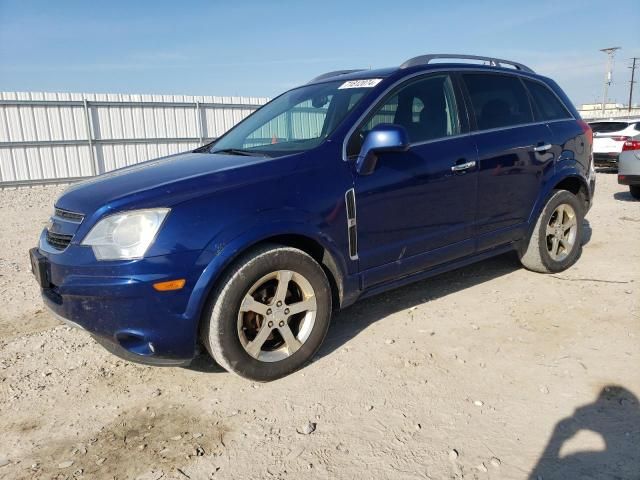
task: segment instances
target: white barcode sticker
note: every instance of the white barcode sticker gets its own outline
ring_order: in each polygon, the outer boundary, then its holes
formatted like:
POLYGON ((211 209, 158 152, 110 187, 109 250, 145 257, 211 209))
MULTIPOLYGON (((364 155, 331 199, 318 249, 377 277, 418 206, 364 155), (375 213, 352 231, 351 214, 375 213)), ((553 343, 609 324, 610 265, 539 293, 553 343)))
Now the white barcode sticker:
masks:
POLYGON ((340 86, 339 89, 358 88, 371 88, 377 85, 383 79, 379 78, 374 78, 372 79, 367 79, 355 80, 347 81, 340 86))

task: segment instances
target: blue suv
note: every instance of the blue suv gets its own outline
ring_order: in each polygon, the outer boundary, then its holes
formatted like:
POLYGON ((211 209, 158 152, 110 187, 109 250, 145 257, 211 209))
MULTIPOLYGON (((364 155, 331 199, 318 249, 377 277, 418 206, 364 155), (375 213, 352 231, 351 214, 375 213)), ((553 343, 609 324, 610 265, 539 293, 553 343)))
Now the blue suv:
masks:
POLYGON ((428 55, 412 58, 394 69, 333 71, 280 95, 213 142, 193 151, 146 162, 73 185, 57 200, 53 217, 29 256, 46 305, 62 319, 84 329, 111 352, 133 361, 161 365, 187 365, 203 345, 221 367, 257 381, 274 380, 299 368, 315 354, 326 335, 332 312, 371 295, 508 251, 517 251, 525 268, 539 272, 559 272, 571 266, 580 257, 584 215, 590 209, 595 184, 591 131, 558 85, 521 64, 500 59, 459 55, 428 55))

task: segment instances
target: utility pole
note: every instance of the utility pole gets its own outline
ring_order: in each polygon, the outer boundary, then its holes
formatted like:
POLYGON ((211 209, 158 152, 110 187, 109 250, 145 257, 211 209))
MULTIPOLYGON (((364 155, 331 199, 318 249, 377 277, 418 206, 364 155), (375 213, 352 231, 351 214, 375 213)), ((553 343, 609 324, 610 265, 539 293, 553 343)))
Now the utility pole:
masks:
POLYGON ((628 110, 629 115, 631 115, 632 103, 633 93, 634 83, 636 83, 634 80, 636 65, 636 61, 640 59, 639 57, 633 57, 632 60, 632 65, 633 66, 627 67, 631 69, 631 76, 629 93, 628 110))
POLYGON ((602 112, 602 116, 604 117, 607 98, 608 93, 608 89, 612 82, 612 71, 613 63, 615 52, 622 47, 611 47, 609 48, 599 50, 607 54, 607 68, 605 77, 603 93, 602 112))

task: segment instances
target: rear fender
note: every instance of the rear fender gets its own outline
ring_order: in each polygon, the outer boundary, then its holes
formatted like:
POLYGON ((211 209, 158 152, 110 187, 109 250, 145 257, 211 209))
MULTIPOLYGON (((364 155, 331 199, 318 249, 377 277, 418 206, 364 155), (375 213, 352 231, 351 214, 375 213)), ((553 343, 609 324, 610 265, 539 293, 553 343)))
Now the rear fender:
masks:
POLYGON ((556 173, 545 182, 535 203, 528 220, 528 230, 526 239, 530 238, 539 216, 557 186, 564 180, 568 178, 573 178, 577 179, 585 190, 589 193, 589 186, 582 172, 582 167, 578 168, 579 164, 574 161, 566 161, 560 168, 560 163, 556 168, 556 173))

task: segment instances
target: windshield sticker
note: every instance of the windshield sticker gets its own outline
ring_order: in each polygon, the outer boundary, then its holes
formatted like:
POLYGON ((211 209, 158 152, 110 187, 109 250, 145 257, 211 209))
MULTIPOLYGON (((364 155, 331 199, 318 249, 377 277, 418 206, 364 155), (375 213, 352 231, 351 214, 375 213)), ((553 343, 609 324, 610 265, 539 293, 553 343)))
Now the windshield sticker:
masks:
POLYGON ((377 85, 383 79, 379 78, 372 78, 374 79, 369 79, 355 80, 347 81, 341 85, 338 89, 359 88, 371 88, 377 85))

